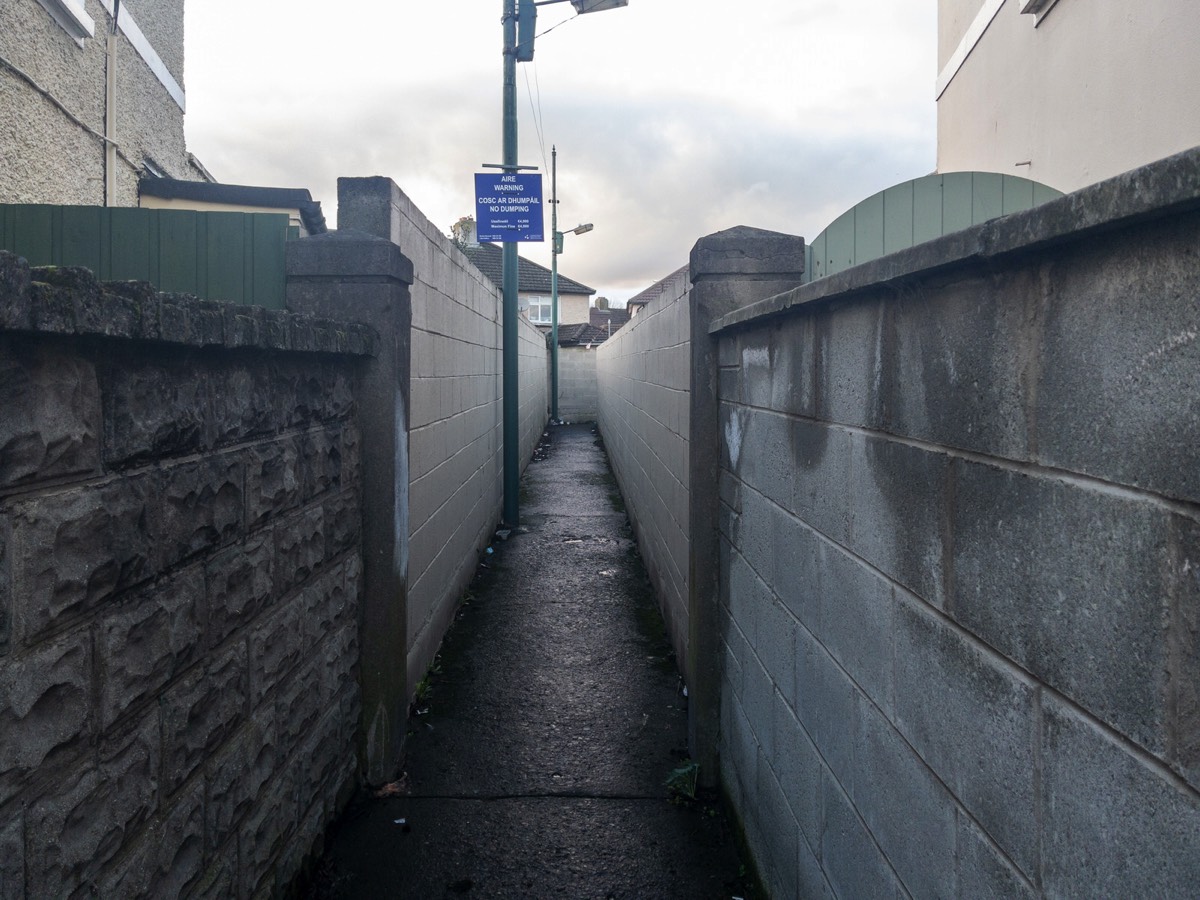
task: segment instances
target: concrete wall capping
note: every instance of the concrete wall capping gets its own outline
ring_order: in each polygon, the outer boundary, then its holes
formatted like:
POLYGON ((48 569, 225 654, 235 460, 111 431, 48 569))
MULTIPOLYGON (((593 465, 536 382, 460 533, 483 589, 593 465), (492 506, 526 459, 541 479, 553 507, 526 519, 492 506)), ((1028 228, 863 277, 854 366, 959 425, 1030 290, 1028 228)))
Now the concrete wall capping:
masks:
POLYGON ((292 241, 287 244, 286 271, 289 279, 319 279, 353 283, 378 279, 391 280, 409 285, 413 284, 413 264, 396 243, 365 232, 344 228, 298 241, 292 241))
POLYGON ((880 286, 895 285, 913 277, 920 277, 966 265, 997 262, 1015 254, 1038 251, 1064 242, 1082 241, 1098 233, 1200 208, 1200 148, 1195 148, 1080 190, 1029 210, 995 219, 821 279, 726 314, 710 324, 710 334, 752 323, 761 318, 778 315, 792 308, 853 295, 880 286))
POLYGON ((204 300, 188 295, 155 291, 151 285, 139 282, 98 282, 89 270, 75 267, 29 267, 22 258, 0 250, 0 330, 160 342, 197 347, 254 348, 264 350, 331 353, 354 356, 371 356, 377 352, 378 334, 370 325, 324 319, 283 311, 204 300))
POLYGON ((707 277, 738 276, 743 280, 765 275, 775 280, 782 276, 802 274, 804 269, 804 238, 745 226, 739 226, 703 237, 694 245, 689 262, 689 275, 693 284, 707 277))

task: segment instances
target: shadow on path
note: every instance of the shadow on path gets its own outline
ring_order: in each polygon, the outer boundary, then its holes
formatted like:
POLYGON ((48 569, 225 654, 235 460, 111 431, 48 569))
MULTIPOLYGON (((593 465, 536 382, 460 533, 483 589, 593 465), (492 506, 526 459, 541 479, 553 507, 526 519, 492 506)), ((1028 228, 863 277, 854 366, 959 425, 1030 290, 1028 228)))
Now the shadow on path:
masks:
POLYGON ((410 723, 405 777, 399 784, 400 796, 363 799, 333 829, 312 896, 324 900, 347 898, 749 898, 728 826, 715 803, 671 801, 664 781, 686 761, 686 703, 651 588, 628 530, 621 498, 592 425, 551 427, 548 442, 522 479, 522 528, 488 556, 444 644, 410 723))

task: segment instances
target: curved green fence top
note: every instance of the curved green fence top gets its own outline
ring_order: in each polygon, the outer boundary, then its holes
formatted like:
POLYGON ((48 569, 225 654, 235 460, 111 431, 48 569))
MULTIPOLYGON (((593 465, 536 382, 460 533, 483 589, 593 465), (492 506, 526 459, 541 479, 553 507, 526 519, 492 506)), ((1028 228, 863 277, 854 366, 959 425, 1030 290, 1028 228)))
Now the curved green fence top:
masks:
POLYGON ((808 282, 1000 216, 1036 206, 1063 195, 1059 191, 1028 179, 985 172, 958 172, 929 175, 893 186, 862 201, 837 218, 807 246, 804 281, 808 282))

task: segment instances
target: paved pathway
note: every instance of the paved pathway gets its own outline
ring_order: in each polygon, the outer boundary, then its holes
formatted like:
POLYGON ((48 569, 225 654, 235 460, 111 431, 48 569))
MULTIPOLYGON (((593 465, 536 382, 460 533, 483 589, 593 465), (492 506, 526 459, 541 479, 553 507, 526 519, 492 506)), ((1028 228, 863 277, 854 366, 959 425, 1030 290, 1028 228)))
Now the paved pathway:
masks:
POLYGON ((686 710, 675 668, 608 464, 590 425, 551 427, 547 458, 532 462, 522 483, 522 520, 527 530, 497 545, 442 649, 426 712, 412 719, 406 764, 408 795, 368 801, 352 809, 333 833, 333 844, 321 865, 317 896, 328 898, 726 898, 746 895, 729 830, 715 807, 670 802, 663 781, 686 758, 686 710))

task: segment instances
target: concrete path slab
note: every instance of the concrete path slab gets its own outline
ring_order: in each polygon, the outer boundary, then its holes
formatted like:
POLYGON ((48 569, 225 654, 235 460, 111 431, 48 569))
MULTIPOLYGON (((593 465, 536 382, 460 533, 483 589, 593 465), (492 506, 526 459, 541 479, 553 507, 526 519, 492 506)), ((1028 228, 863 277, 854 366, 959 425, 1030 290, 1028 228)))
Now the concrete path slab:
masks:
POLYGON ((441 650, 426 711, 410 719, 405 796, 363 800, 344 816, 319 867, 314 898, 560 897, 579 898, 750 898, 726 820, 714 804, 671 802, 664 781, 686 758, 686 702, 653 595, 629 532, 620 495, 591 425, 551 427, 546 458, 531 463, 522 482, 522 521, 526 530, 496 544, 441 650))

